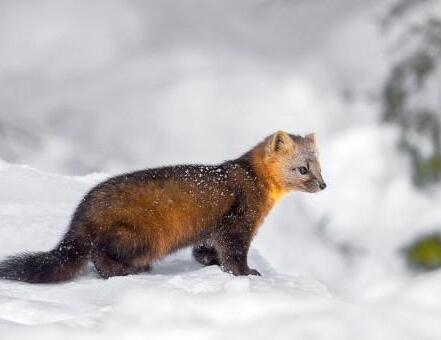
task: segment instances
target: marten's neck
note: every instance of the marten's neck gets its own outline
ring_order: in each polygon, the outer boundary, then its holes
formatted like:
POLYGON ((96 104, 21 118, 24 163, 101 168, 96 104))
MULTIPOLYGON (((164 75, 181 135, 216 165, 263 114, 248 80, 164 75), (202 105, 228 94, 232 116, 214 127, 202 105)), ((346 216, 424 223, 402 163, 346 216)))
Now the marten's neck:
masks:
POLYGON ((269 200, 273 204, 280 200, 288 191, 283 187, 277 177, 276 168, 274 165, 265 158, 265 152, 263 144, 260 144, 245 154, 242 158, 247 160, 247 161, 262 184, 269 200))

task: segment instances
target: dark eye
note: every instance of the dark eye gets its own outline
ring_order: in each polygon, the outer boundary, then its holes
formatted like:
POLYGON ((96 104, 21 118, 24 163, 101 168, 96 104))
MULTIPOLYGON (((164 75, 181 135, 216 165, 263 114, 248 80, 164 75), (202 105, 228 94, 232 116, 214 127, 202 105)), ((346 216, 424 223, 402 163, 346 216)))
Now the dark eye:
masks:
POLYGON ((299 167, 298 169, 300 173, 300 174, 304 175, 308 173, 308 169, 305 167, 299 167))

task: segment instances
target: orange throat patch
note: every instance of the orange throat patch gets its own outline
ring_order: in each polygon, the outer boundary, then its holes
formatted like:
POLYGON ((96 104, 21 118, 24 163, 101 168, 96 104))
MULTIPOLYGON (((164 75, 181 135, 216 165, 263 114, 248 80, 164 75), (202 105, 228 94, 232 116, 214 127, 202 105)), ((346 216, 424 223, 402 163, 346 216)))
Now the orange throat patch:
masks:
POLYGON ((271 203, 273 205, 283 198, 287 193, 287 191, 275 186, 272 186, 269 191, 268 196, 271 203))

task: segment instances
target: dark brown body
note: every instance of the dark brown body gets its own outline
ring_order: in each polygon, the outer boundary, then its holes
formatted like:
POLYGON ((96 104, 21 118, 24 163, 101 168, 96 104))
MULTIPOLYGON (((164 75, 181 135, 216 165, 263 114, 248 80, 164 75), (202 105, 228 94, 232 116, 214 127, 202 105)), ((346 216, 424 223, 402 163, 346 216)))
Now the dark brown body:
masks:
POLYGON ((100 275, 105 278, 117 275, 126 275, 150 270, 151 263, 178 249, 193 245, 193 254, 198 261, 206 265, 216 264, 221 265, 222 269, 235 275, 260 274, 247 266, 247 255, 252 238, 275 202, 288 190, 274 175, 279 170, 282 158, 274 158, 270 161, 265 161, 268 141, 260 144, 241 158, 215 166, 195 165, 186 165, 144 170, 111 178, 92 189, 83 199, 73 215, 69 229, 65 237, 55 249, 50 252, 11 257, 0 264, 0 277, 31 282, 55 282, 72 279, 90 258, 100 275))
POLYGON ((235 274, 249 273, 246 258, 248 248, 256 229, 273 204, 264 185, 245 158, 216 166, 197 165, 168 167, 142 171, 115 177, 100 185, 91 191, 80 205, 74 217, 74 227, 77 233, 83 234, 92 241, 92 259, 99 273, 105 277, 147 270, 152 262, 180 248, 195 244, 206 250, 217 258, 209 258, 212 263, 220 261, 225 269, 235 274))

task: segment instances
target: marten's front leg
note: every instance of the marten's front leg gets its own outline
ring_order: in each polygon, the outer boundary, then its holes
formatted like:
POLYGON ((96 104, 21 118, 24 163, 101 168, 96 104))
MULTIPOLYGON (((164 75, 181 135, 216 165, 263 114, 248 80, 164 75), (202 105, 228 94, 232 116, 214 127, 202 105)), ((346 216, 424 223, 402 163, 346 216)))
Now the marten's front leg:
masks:
POLYGON ((226 232, 216 241, 216 249, 219 255, 220 265, 223 271, 230 273, 236 276, 243 275, 261 275, 257 270, 249 268, 247 261, 248 251, 250 245, 251 237, 248 237, 247 233, 237 232, 226 232))

